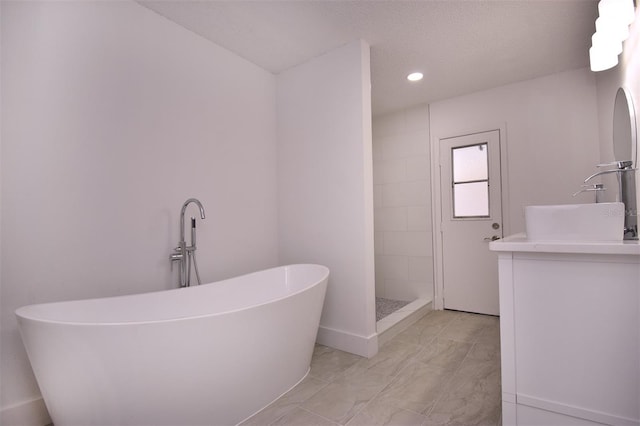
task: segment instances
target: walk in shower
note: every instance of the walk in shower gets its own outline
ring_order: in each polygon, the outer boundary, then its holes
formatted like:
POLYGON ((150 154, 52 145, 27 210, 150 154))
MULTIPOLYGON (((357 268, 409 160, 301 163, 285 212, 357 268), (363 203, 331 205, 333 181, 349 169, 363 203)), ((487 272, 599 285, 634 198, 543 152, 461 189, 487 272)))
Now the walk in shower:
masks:
POLYGON ((433 270, 431 195, 431 173, 429 137, 429 122, 428 105, 413 108, 373 118, 373 163, 376 284, 376 311, 377 331, 379 336, 400 324, 409 325, 413 317, 420 316, 430 309, 433 298, 433 270))

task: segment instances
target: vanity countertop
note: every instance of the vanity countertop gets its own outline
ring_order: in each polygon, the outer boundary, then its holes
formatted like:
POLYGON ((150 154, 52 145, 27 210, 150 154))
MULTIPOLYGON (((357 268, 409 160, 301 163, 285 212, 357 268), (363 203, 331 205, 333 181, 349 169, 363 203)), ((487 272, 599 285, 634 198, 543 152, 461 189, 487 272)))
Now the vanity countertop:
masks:
POLYGON ((617 242, 589 242, 557 241, 529 241, 524 233, 520 233, 489 243, 490 250, 500 252, 524 252, 557 253, 601 254, 622 255, 636 255, 640 256, 640 241, 634 241, 628 240, 617 242))

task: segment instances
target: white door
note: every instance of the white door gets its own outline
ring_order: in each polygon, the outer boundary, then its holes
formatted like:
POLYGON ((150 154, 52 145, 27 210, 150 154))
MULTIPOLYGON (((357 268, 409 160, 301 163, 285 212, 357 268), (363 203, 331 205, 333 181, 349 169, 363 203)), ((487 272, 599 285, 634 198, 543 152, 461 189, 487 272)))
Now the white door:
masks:
POLYGON ((499 315, 498 286, 498 272, 497 253, 489 251, 489 241, 503 237, 502 229, 501 177, 500 168, 500 132, 496 130, 440 140, 441 187, 443 267, 444 308, 493 315, 499 315))

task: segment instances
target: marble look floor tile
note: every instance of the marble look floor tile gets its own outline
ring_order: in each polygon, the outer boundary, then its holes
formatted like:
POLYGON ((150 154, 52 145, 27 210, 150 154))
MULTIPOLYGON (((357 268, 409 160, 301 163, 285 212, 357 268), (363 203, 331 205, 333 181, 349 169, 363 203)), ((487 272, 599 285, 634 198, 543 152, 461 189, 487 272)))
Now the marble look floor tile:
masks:
POLYGON ((270 425, 296 408, 300 404, 308 399, 329 383, 313 377, 307 376, 303 381, 276 401, 258 413, 241 424, 243 426, 259 426, 270 425))
POLYGON ((490 398, 482 394, 476 394, 456 398, 448 397, 438 402, 427 416, 425 424, 429 426, 436 425, 468 426, 477 425, 495 426, 499 424, 501 408, 501 402, 499 398, 490 398))
POLYGON ((496 365, 500 365, 500 345, 491 343, 484 343, 479 341, 479 342, 474 343, 467 356, 469 360, 489 361, 493 361, 496 365))
POLYGON ((241 426, 270 425, 346 425, 350 426, 377 425, 501 425, 501 412, 499 318, 453 311, 432 311, 380 348, 379 354, 370 359, 364 358, 320 345, 315 347, 309 376, 291 391, 241 426))
POLYGON ((422 328, 414 324, 394 337, 389 343, 392 341, 402 341, 419 345, 424 346, 428 345, 440 332, 444 327, 444 326, 429 328, 422 328))
POLYGON ((303 409, 299 408, 295 408, 286 415, 271 425, 278 426, 336 426, 336 423, 303 409))
POLYGON ((458 317, 458 313, 455 313, 447 311, 431 311, 415 323, 399 334, 391 340, 403 341, 420 345, 427 345, 437 336, 441 333, 443 329, 458 317))
POLYGON ((442 331, 438 336, 439 337, 465 342, 474 342, 490 328, 495 326, 496 319, 494 317, 461 313, 455 320, 450 322, 442 331))
POLYGON ((435 338, 428 346, 424 347, 421 353, 414 358, 416 360, 432 366, 441 368, 449 372, 455 371, 460 365, 472 347, 472 343, 459 342, 454 340, 450 340, 442 338, 435 338))
POLYGON ((348 426, 417 426, 425 423, 426 417, 420 414, 377 401, 370 403, 357 415, 346 425, 348 426))
POLYGON ((499 322, 496 323, 485 328, 480 332, 476 341, 479 343, 486 343, 500 345, 500 331, 499 322))
POLYGON ((436 401, 442 392, 447 383, 450 379, 451 373, 443 369, 431 366, 418 362, 411 362, 394 378, 393 382, 380 393, 371 404, 381 404, 412 411, 422 413, 428 410, 436 401))
POLYGON ((392 340, 383 346, 375 356, 369 359, 363 358, 353 365, 350 369, 345 372, 345 376, 349 376, 353 374, 360 374, 365 371, 380 373, 389 376, 395 376, 406 364, 410 360, 423 350, 422 346, 402 341, 394 341, 392 340))
POLYGON ((478 360, 467 358, 456 372, 446 387, 443 394, 428 412, 424 412, 427 416, 428 424, 479 425, 496 425, 500 419, 501 405, 501 393, 500 370, 499 364, 492 360, 478 360))
POLYGON ((447 310, 438 310, 436 311, 432 311, 428 314, 432 316, 430 317, 429 321, 441 321, 448 322, 455 319, 459 318, 461 316, 467 315, 467 313, 457 311, 447 310))
POLYGON ((498 426, 501 422, 501 400, 498 398, 490 398, 485 395, 478 394, 455 398, 448 397, 438 402, 427 416, 425 423, 427 425, 451 425, 460 426, 483 425, 498 426))
POLYGON ((380 373, 372 372, 363 372, 360 374, 351 374, 347 377, 340 377, 329 384, 300 406, 301 407, 337 423, 344 424, 354 416, 376 395, 391 381, 391 377, 380 373))
MULTIPOLYGON (((451 378, 451 383, 452 385, 461 380, 492 379, 498 387, 497 392, 501 384, 500 379, 500 362, 493 359, 478 359, 468 356, 463 362, 460 367, 451 378)), ((482 356, 476 355, 480 358, 482 356)))
POLYGON ((338 350, 321 345, 316 345, 314 349, 314 353, 312 358, 310 376, 330 382, 341 375, 363 357, 338 350))
POLYGON ((458 315, 457 320, 462 321, 471 322, 484 325, 494 325, 499 323, 499 318, 498 316, 479 314, 464 312, 457 312, 458 315))

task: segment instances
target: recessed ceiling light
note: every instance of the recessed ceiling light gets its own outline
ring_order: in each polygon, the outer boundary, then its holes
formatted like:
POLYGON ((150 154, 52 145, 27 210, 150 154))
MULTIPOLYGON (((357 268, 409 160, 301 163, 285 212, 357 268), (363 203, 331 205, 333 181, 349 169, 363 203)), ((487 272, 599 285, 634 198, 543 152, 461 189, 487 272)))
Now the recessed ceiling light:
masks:
POLYGON ((419 72, 415 72, 408 75, 407 78, 410 81, 418 81, 422 80, 423 76, 423 74, 419 72))

